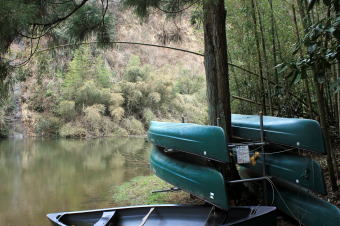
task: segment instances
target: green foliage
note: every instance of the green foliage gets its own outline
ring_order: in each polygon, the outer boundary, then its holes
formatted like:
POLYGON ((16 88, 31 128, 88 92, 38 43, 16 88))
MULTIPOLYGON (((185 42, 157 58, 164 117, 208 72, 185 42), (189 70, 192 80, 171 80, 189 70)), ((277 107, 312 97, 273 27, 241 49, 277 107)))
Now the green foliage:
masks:
POLYGON ((8 125, 6 119, 7 116, 6 111, 3 107, 0 107, 0 137, 4 137, 8 135, 8 125))
POLYGON ((83 81, 92 70, 91 71, 90 53, 88 48, 81 48, 75 51, 73 60, 70 63, 69 69, 67 73, 63 82, 63 87, 64 95, 67 99, 71 99, 75 98, 76 94, 76 92, 81 86, 83 82, 83 81))
POLYGON ((125 110, 124 112, 124 108, 120 107, 116 107, 112 105, 112 106, 109 107, 110 113, 111 118, 112 116, 113 121, 118 122, 123 118, 125 110))
POLYGON ((176 87, 179 93, 184 94, 193 94, 197 92, 204 87, 204 79, 203 75, 197 75, 193 73, 189 70, 187 69, 183 69, 180 74, 180 76, 176 81, 176 87))
POLYGON ((41 117, 40 117, 35 127, 35 129, 38 134, 43 136, 47 136, 58 135, 58 131, 61 125, 61 119, 54 116, 43 116, 41 117))
POLYGON ((124 0, 123 2, 127 8, 128 7, 134 8, 136 14, 141 17, 145 17, 148 15, 149 11, 149 7, 158 7, 161 1, 159 0, 124 0))
POLYGON ((134 82, 143 81, 147 80, 149 76, 148 69, 147 67, 143 67, 141 66, 141 62, 139 56, 133 55, 132 55, 129 60, 126 71, 125 76, 125 80, 129 81, 130 82, 134 82))
POLYGON ((80 123, 74 122, 70 122, 65 124, 59 129, 59 134, 61 137, 70 138, 82 138, 86 137, 87 133, 86 129, 82 127, 80 123))
POLYGON ((156 117, 150 108, 145 108, 143 111, 143 115, 142 117, 145 125, 149 125, 152 120, 156 120, 156 117))
POLYGON ((68 121, 72 120, 76 115, 75 107, 75 103, 76 102, 72 101, 65 100, 60 102, 58 108, 58 112, 61 117, 68 121))
POLYGON ((101 101, 101 89, 100 91, 93 80, 89 80, 84 82, 83 86, 81 86, 77 92, 76 97, 76 102, 79 104, 92 105, 96 103, 100 103, 101 101))
POLYGON ((124 128, 130 133, 128 134, 135 135, 141 135, 145 134, 145 130, 143 125, 142 122, 141 122, 134 117, 132 116, 128 117, 130 118, 123 119, 121 125, 122 123, 123 128, 124 128))
POLYGON ((114 124, 109 117, 105 116, 104 117, 105 110, 105 106, 100 104, 96 104, 85 108, 84 111, 85 114, 84 119, 84 125, 88 133, 92 136, 106 136, 111 135, 115 128, 114 124))
POLYGON ((112 73, 109 69, 105 64, 103 57, 98 57, 96 64, 97 68, 96 69, 96 80, 101 86, 105 88, 109 88, 111 84, 112 77, 112 73))
POLYGON ((15 0, 9 1, 1 0, 0 15, 0 32, 1 36, 0 41, 0 53, 4 53, 6 51, 10 44, 18 34, 17 35, 17 31, 24 32, 29 28, 28 24, 37 18, 36 12, 38 11, 38 6, 30 1, 15 0))
POLYGON ((67 28, 66 33, 72 40, 76 41, 81 41, 87 39, 93 32, 97 32, 97 39, 104 47, 106 42, 107 43, 111 41, 113 34, 114 25, 112 15, 106 15, 104 18, 102 9, 94 4, 87 4, 80 8, 67 22, 67 28))
POLYGON ((42 76, 39 83, 32 92, 28 102, 30 108, 37 112, 44 114, 49 113, 61 118, 60 125, 54 124, 53 118, 46 120, 42 117, 37 124, 37 133, 42 134, 58 133, 63 137, 91 137, 121 135, 143 135, 151 120, 161 119, 166 120, 180 120, 182 115, 192 122, 201 123, 206 122, 207 109, 200 104, 207 101, 201 96, 205 94, 202 76, 188 70, 182 70, 177 74, 161 74, 148 64, 142 64, 139 56, 135 55, 131 56, 124 71, 124 77, 120 80, 113 77, 114 73, 105 63, 104 56, 100 54, 93 56, 89 47, 83 47, 76 50, 66 73, 62 75, 58 72, 58 78, 45 78, 45 73, 51 73, 51 68, 41 66, 39 70, 42 76), (179 77, 181 81, 176 81, 179 77))

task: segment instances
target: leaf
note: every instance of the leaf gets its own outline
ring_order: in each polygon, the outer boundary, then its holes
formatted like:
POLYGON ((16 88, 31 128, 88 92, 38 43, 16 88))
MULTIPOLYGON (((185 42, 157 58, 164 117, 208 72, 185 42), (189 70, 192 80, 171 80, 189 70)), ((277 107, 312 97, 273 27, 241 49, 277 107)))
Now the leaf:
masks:
POLYGON ((292 54, 294 55, 300 50, 301 46, 301 42, 299 42, 295 44, 295 47, 292 54))
POLYGON ((296 85, 301 79, 301 75, 300 71, 296 71, 294 79, 292 80, 292 84, 296 85))
POLYGON ((288 65, 282 64, 280 65, 281 69, 277 72, 281 74, 282 73, 288 69, 290 67, 288 65))
POLYGON ((308 46, 307 51, 310 55, 311 54, 315 53, 315 52, 317 48, 317 44, 312 44, 314 45, 308 46))
POLYGON ((340 91, 340 78, 337 79, 337 80, 333 82, 330 86, 330 89, 335 93, 339 93, 340 91))

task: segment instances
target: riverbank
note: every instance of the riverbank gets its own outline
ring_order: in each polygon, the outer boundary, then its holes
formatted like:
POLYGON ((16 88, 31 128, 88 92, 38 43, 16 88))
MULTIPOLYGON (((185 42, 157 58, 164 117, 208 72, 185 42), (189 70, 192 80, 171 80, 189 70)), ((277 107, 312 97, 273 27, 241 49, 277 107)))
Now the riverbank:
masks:
POLYGON ((169 192, 152 193, 152 191, 159 190, 169 189, 174 186, 165 182, 154 175, 149 176, 141 176, 134 178, 130 181, 123 184, 119 186, 114 190, 113 199, 113 203, 118 206, 137 205, 160 204, 203 204, 204 202, 200 200, 195 198, 191 198, 189 194, 183 191, 169 192))

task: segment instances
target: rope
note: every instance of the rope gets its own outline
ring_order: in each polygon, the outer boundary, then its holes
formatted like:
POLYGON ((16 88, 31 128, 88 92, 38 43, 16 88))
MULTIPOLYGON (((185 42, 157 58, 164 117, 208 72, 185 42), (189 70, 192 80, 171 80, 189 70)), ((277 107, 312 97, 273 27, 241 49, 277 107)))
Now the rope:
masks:
MULTIPOLYGON (((280 198, 290 213, 292 217, 298 221, 300 226, 302 225, 302 224, 299 218, 295 216, 292 210, 291 210, 286 202, 277 188, 273 182, 269 177, 265 177, 268 182, 274 187, 278 194, 280 198)), ((274 195, 273 196, 274 198, 274 195)))

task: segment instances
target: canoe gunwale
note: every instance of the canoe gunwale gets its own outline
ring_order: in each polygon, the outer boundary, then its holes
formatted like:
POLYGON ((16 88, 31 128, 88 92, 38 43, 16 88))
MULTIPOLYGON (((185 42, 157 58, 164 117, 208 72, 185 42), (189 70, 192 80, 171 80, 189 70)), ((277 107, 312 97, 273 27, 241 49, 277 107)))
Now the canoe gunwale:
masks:
MULTIPOLYGON (((224 161, 209 157, 200 155, 195 153, 183 150, 174 149, 171 151, 163 151, 167 153, 172 153, 179 152, 184 153, 189 155, 194 156, 198 158, 212 161, 219 163, 225 164, 229 162, 228 161, 224 161)), ((160 148, 166 150, 169 148, 156 144, 152 143, 158 148, 160 148)), ((226 151, 227 153, 227 150, 226 151)))

